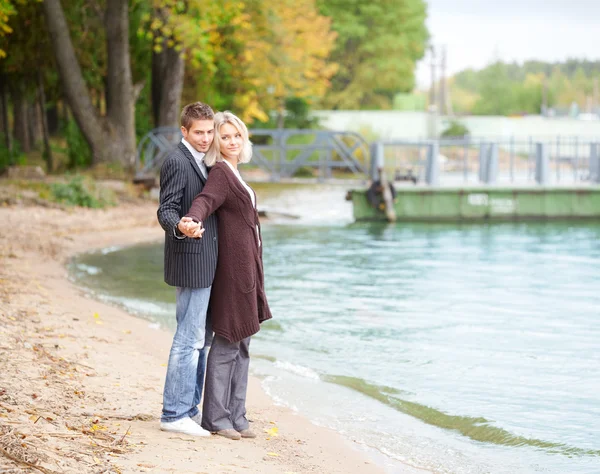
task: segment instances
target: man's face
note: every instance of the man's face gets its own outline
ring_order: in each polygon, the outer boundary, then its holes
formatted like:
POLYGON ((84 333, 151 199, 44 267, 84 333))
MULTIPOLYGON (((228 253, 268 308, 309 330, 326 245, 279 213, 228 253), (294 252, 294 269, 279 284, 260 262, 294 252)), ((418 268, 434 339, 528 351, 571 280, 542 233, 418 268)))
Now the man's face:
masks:
POLYGON ((206 153, 213 141, 214 135, 214 120, 194 120, 188 129, 182 126, 181 129, 183 136, 188 143, 197 151, 202 153, 206 153))

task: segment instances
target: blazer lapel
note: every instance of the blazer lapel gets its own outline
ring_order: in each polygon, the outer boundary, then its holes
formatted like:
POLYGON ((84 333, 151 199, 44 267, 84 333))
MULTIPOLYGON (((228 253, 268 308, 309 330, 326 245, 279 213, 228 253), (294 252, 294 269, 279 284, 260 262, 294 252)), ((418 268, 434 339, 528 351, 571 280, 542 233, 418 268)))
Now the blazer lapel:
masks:
POLYGON ((178 146, 182 151, 191 163, 192 166, 202 182, 203 185, 206 184, 206 179, 202 173, 195 159, 190 152, 186 146, 181 142, 180 142, 178 146))

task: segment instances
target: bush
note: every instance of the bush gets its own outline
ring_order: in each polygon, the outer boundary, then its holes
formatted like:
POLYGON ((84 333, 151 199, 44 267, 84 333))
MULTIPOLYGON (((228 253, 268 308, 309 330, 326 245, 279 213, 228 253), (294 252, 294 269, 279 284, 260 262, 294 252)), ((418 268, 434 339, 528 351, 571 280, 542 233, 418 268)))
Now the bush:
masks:
POLYGON ((444 138, 463 138, 469 135, 470 131, 464 124, 457 120, 451 120, 449 123, 447 128, 442 132, 441 137, 444 138))
POLYGON ((92 164, 92 153, 88 144, 74 119, 70 119, 65 128, 65 136, 67 144, 68 169, 87 168, 92 164))
MULTIPOLYGON (((311 116, 310 104, 304 99, 296 97, 292 97, 285 100, 285 120, 284 127, 287 129, 318 129, 320 126, 318 117, 311 116)), ((262 129, 277 129, 277 114, 273 110, 268 121, 264 122, 256 120, 250 124, 249 128, 262 129)))
POLYGON ((0 175, 9 167, 15 165, 20 165, 25 164, 26 159, 25 155, 21 151, 20 145, 16 140, 13 144, 12 150, 9 150, 4 144, 0 144, 0 175))
POLYGON ((301 166, 293 173, 293 177, 298 178, 312 178, 315 176, 314 169, 308 166, 301 166))
POLYGON ((102 208, 115 203, 108 194, 97 188, 89 181, 84 181, 83 176, 76 176, 68 183, 57 183, 51 184, 51 196, 54 201, 71 206, 76 206, 92 208, 102 208))

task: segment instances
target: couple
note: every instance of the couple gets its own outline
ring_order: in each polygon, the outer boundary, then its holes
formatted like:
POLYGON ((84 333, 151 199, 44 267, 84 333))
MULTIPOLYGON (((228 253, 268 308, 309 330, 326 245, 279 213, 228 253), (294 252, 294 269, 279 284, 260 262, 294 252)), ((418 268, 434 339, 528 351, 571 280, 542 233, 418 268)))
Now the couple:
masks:
POLYGON ((230 112, 214 113, 208 105, 197 102, 184 107, 181 116, 182 139, 175 150, 167 157, 161 169, 158 220, 165 231, 164 272, 166 283, 176 287, 176 314, 177 326, 170 353, 164 391, 161 430, 206 437, 213 433, 235 440, 257 436, 249 429, 245 406, 248 378, 250 337, 259 331, 259 324, 271 317, 264 290, 261 235, 255 194, 238 173, 238 164, 250 161, 252 152, 247 129, 243 122, 230 112), (198 410, 207 369, 202 415, 198 410))

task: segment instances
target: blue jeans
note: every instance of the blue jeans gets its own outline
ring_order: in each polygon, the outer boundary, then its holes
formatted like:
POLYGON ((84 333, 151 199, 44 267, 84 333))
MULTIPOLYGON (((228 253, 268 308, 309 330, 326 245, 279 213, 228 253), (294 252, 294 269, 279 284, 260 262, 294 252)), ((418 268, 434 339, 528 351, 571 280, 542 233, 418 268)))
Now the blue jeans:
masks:
POLYGON ((170 353, 163 395, 163 408, 161 422, 172 422, 187 417, 195 416, 199 412, 198 407, 202 394, 206 364, 206 357, 212 337, 212 332, 207 321, 207 311, 211 288, 186 288, 176 287, 176 313, 177 327, 170 353))

